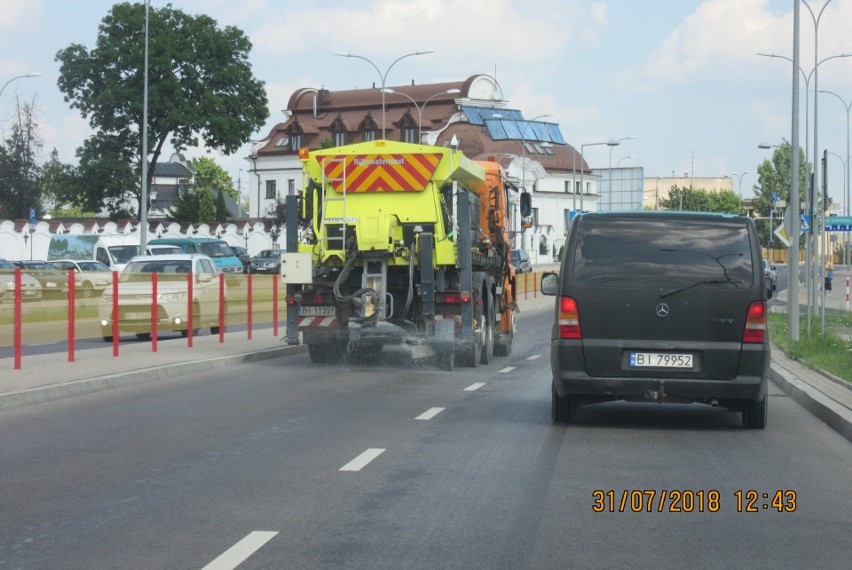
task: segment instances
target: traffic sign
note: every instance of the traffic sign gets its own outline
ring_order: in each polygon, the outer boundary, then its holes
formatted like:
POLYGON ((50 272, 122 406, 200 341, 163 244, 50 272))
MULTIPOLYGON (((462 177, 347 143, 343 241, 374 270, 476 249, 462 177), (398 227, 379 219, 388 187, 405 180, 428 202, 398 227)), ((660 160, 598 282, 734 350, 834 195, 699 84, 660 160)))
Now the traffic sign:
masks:
POLYGON ((825 231, 841 231, 845 232, 852 231, 852 216, 828 216, 825 221, 825 231))

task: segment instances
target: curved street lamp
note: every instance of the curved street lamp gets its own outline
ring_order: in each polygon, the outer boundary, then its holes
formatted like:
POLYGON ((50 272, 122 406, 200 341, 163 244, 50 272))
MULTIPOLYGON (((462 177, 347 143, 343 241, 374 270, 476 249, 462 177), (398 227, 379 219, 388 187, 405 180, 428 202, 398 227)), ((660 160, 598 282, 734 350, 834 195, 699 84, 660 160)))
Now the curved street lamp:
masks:
POLYGON ((42 75, 40 72, 32 72, 13 77, 7 81, 0 90, 0 97, 2 97, 2 94, 8 85, 15 80, 23 78, 38 77, 42 75))
POLYGON ((382 90, 383 94, 395 94, 403 96, 410 100, 417 110, 418 114, 418 142, 422 144, 422 112, 426 105, 436 96, 446 94, 458 94, 462 91, 456 88, 449 89, 441 92, 435 93, 427 98, 422 105, 418 105, 415 99, 404 93, 396 91, 390 88, 383 88, 382 90))
POLYGON ((628 155, 619 159, 617 163, 616 164, 616 168, 619 168, 620 166, 621 161, 634 158, 634 156, 632 155, 628 155))
POLYGON ((403 55, 394 60, 387 68, 384 73, 369 59, 363 56, 358 55, 343 51, 334 52, 334 55, 345 57, 360 59, 365 61, 371 65, 378 73, 381 81, 382 103, 382 137, 384 140, 386 136, 385 119, 385 89, 387 76, 393 66, 402 59, 409 57, 433 53, 433 50, 424 50, 403 55))

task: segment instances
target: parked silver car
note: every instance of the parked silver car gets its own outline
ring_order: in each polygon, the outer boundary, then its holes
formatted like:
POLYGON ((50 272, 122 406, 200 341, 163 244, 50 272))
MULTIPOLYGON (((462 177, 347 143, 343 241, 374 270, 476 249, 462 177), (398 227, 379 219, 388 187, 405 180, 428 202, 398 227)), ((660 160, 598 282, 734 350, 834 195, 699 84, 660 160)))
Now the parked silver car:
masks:
MULTIPOLYGON (((199 254, 174 254, 153 256, 136 256, 131 259, 119 277, 117 315, 119 332, 133 332, 140 338, 149 338, 152 331, 153 306, 152 297, 153 292, 152 275, 157 273, 157 292, 156 315, 158 331, 180 331, 185 337, 188 333, 190 306, 192 311, 193 328, 210 327, 212 334, 219 334, 219 271, 210 257, 199 254), (192 273, 192 302, 189 298, 188 273, 192 273)), ((114 299, 112 290, 106 290, 100 298, 99 315, 102 337, 110 343, 113 339, 113 317, 114 299)))
POLYGON ((112 284, 113 274, 112 270, 101 262, 92 260, 76 260, 64 259, 50 262, 61 271, 75 270, 75 286, 80 296, 88 298, 101 294, 106 288, 112 284))
MULTIPOLYGON (((15 297, 15 273, 16 265, 4 259, 0 259, 0 301, 14 301, 15 297)), ((21 287, 22 293, 21 298, 25 301, 37 301, 42 299, 42 288, 39 280, 21 271, 21 287)))

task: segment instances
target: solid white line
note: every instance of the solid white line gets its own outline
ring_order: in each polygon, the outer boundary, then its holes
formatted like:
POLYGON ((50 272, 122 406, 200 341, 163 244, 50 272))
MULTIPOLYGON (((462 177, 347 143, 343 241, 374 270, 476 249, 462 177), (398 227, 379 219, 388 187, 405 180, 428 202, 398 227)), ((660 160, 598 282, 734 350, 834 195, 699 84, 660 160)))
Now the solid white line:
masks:
POLYGON ((202 570, 233 570, 279 533, 274 531, 253 531, 248 535, 203 568, 202 570))
POLYGON ((541 357, 542 356, 537 354, 528 357, 527 360, 533 360, 537 359, 541 357))
POLYGON ((418 420, 430 420, 445 409, 441 407, 433 407, 419 416, 414 419, 418 420))
POLYGON ((507 373, 513 371, 517 367, 511 366, 503 368, 498 372, 503 373, 507 373))
POLYGON ((485 383, 475 383, 471 385, 464 389, 464 391, 475 391, 485 385, 485 383))
POLYGON ((340 471, 359 471, 385 451, 387 449, 375 448, 370 448, 348 463, 341 468, 340 471))

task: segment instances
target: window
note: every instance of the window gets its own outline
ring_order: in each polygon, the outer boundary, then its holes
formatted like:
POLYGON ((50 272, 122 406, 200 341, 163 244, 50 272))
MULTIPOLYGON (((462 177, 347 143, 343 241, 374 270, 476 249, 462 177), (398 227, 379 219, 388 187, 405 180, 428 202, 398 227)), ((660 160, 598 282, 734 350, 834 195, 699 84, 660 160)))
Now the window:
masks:
POLYGON ((295 134, 291 136, 291 141, 290 150, 294 152, 298 152, 302 144, 302 138, 301 134, 295 134))
POLYGON ((533 226, 538 226, 539 224, 539 208, 535 207, 533 208, 532 209, 532 222, 533 226))
POLYGON ((368 113, 358 125, 358 130, 362 135, 362 140, 365 142, 375 141, 377 136, 377 127, 376 123, 370 114, 368 113))
POLYGON ((285 135, 278 140, 275 144, 276 147, 285 147, 288 145, 289 141, 289 136, 285 135))
POLYGON ((346 144, 347 134, 347 128, 341 116, 339 114, 336 119, 332 123, 330 127, 331 129, 333 145, 336 146, 342 146, 346 144))
POLYGON ((580 193, 580 183, 579 181, 575 181, 575 189, 574 193, 576 194, 580 193))
POLYGON ((288 179, 288 195, 294 195, 296 194, 295 185, 295 180, 293 179, 288 179))
POLYGON ((591 194, 591 182, 586 182, 586 189, 585 193, 587 194, 591 194))
POLYGON ((417 137, 418 126, 411 114, 407 111, 400 120, 397 126, 400 128, 400 141, 407 143, 414 143, 418 142, 417 137))
POLYGON ((276 180, 268 180, 265 182, 266 186, 266 199, 275 199, 277 195, 276 188, 276 180))
POLYGON ((412 127, 406 127, 402 129, 402 139, 401 137, 402 142, 413 143, 417 142, 416 137, 417 133, 416 128, 412 127))

